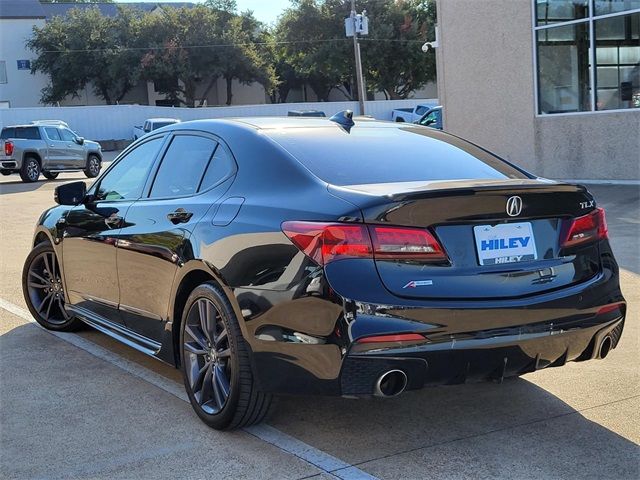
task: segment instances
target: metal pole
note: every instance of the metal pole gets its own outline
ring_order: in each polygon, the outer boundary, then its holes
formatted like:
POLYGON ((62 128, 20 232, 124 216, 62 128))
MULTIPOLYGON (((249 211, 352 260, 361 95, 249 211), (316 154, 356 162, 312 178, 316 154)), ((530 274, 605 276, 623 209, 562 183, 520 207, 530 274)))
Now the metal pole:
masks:
POLYGON ((351 15, 353 19, 354 35, 353 34, 354 53, 356 69, 356 80, 358 95, 360 115, 365 115, 365 95, 366 95, 363 76, 360 52, 360 46, 358 40, 358 36, 356 32, 356 11, 355 0, 351 0, 351 15))

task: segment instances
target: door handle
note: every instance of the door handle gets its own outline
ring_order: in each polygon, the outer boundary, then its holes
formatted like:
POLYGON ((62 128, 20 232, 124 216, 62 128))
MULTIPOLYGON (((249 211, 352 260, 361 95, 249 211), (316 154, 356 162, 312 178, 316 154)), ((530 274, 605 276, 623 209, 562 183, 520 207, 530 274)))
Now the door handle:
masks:
POLYGON ((193 215, 193 212, 188 212, 183 208, 177 208, 176 210, 168 214, 167 215, 168 220, 174 224, 185 223, 189 221, 193 215))
POLYGON ((114 214, 110 216, 105 218, 105 224, 111 229, 119 228, 121 227, 123 222, 123 218, 117 215, 114 214))

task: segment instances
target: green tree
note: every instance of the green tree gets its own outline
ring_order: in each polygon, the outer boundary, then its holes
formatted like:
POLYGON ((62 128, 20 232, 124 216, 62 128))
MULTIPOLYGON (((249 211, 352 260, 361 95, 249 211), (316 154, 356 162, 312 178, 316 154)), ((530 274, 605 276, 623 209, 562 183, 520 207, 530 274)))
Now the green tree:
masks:
POLYGON ((40 0, 40 3, 114 3, 114 0, 40 0))
POLYGON ((307 83, 314 91, 321 101, 328 101, 330 92, 336 88, 343 90, 342 85, 350 80, 352 73, 352 57, 350 48, 352 44, 345 38, 344 29, 345 4, 338 0, 317 1, 313 0, 292 0, 293 6, 286 10, 280 18, 275 30, 275 37, 281 46, 280 53, 283 63, 278 71, 285 72, 292 78, 307 83), (292 71, 286 71, 289 66, 292 71))
POLYGON ((93 87, 94 92, 109 104, 117 103, 132 89, 138 80, 140 57, 139 52, 130 49, 136 30, 137 16, 131 10, 122 8, 116 18, 104 17, 96 7, 85 9, 71 9, 65 17, 55 17, 40 28, 34 26, 32 38, 27 41, 27 46, 39 55, 32 65, 32 74, 39 71, 49 75, 51 83, 43 89, 41 99, 43 103, 54 104, 69 96, 78 97, 80 91, 89 85, 93 87))
POLYGON ((424 42, 435 39, 436 10, 434 0, 397 0, 393 2, 378 2, 374 0, 359 1, 359 5, 367 9, 370 24, 369 35, 361 40, 361 51, 367 86, 371 90, 383 92, 388 99, 403 99, 436 79, 435 53, 431 51, 425 54, 420 48, 424 42))

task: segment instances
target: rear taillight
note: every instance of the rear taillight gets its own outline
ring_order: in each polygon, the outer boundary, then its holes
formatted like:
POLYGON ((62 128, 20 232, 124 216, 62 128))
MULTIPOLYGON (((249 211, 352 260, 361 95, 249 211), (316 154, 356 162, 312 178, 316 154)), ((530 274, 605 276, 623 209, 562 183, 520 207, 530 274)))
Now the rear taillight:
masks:
POLYGON ((415 260, 431 262, 441 262, 446 261, 447 257, 442 247, 435 237, 426 230, 413 228, 333 223, 288 221, 283 223, 282 230, 293 243, 308 256, 321 265, 325 265, 335 260, 343 258, 373 258, 385 260, 415 260))
POLYGON ((9 141, 6 141, 4 145, 4 152, 6 156, 10 156, 13 154, 14 150, 14 146, 13 142, 9 141))
POLYGON ((441 245, 429 231, 422 229, 400 227, 370 226, 369 229, 371 235, 374 248, 374 256, 378 259, 394 259, 417 260, 431 262, 442 262, 448 259, 441 245))
POLYGON ((599 240, 608 238, 608 231, 604 209, 597 208, 593 211, 586 215, 565 221, 562 231, 563 231, 561 246, 563 248, 573 247, 579 245, 599 240))

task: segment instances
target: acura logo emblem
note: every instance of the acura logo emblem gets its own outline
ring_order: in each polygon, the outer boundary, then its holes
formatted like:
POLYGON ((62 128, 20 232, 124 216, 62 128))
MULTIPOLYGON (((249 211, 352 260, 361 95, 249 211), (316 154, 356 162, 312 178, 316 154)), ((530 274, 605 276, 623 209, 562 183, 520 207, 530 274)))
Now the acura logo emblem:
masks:
POLYGON ((507 200, 506 207, 506 212, 509 216, 514 217, 520 215, 522 208, 522 201, 521 197, 517 196, 512 196, 507 200))

